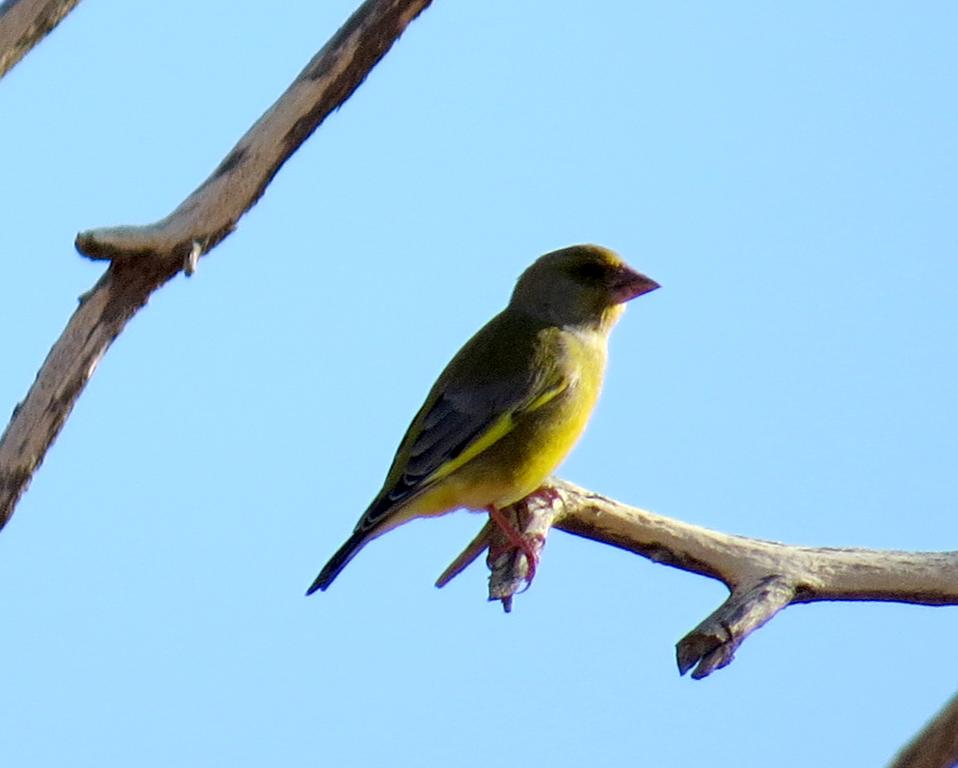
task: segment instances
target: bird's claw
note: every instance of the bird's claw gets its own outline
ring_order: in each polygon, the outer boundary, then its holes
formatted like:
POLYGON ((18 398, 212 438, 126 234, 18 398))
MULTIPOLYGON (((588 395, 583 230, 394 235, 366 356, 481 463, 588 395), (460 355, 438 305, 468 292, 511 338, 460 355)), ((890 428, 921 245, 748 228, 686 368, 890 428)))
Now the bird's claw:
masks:
MULTIPOLYGON (((523 535, 513 528, 511 537, 508 532, 504 531, 509 540, 496 547, 490 546, 487 562, 491 569, 495 566, 503 555, 509 552, 513 552, 524 557, 525 561, 525 572, 519 577, 526 581, 521 593, 528 589, 535 577, 539 560, 539 555, 545 543, 545 537, 539 534, 533 534, 523 535)), ((517 562, 513 567, 518 571, 521 567, 517 562)))

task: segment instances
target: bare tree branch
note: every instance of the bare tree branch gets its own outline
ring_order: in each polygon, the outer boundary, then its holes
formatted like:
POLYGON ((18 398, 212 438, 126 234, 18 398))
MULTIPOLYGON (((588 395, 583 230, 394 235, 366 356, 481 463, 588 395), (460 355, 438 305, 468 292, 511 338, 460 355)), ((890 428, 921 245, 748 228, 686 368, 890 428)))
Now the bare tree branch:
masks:
MULTIPOLYGON (((561 480, 552 480, 535 503, 520 502, 512 513, 519 529, 542 544, 550 526, 639 554, 654 561, 722 581, 731 591, 727 600, 677 644, 677 661, 682 674, 694 668, 692 675, 697 680, 730 663, 744 639, 790 604, 842 600, 890 601, 929 605, 958 605, 958 552, 905 552, 880 550, 801 547, 721 533, 629 506, 561 480)), ((525 574, 524 559, 514 552, 512 561, 491 557, 490 599, 502 599, 507 610, 525 574)), ((489 525, 440 579, 443 585, 492 543, 495 552, 495 531, 489 525)))
POLYGON ((10 70, 41 40, 54 29, 65 16, 78 4, 80 0, 6 0, 0 7, 0 79, 10 70))
POLYGON ((258 120, 204 183, 167 217, 152 225, 94 230, 77 235, 77 248, 88 256, 113 260, 104 275, 86 294, 42 366, 24 401, 18 405, 0 441, 0 527, 4 526, 103 355, 128 321, 155 291, 182 270, 192 272, 200 255, 209 251, 234 229, 239 218, 257 201, 281 166, 331 112, 343 104, 415 17, 430 4, 431 0, 367 0, 311 61, 281 97, 258 120))
MULTIPOLYGON (((86 294, 47 357, 24 401, 17 406, 0 442, 0 528, 5 525, 102 356, 149 296, 181 271, 192 275, 200 258, 231 233, 244 213, 259 199, 278 170, 333 110, 342 105, 430 0, 367 0, 312 60, 274 105, 254 124, 208 178, 168 216, 150 225, 101 228, 78 234, 75 247, 90 258, 111 260, 106 272, 86 294)), ((934 605, 958 605, 958 552, 913 553, 858 549, 807 548, 725 534, 656 515, 557 480, 541 495, 505 510, 540 552, 551 526, 621 548, 652 560, 722 581, 731 590, 727 600, 676 645, 680 671, 699 679, 730 663, 744 639, 790 604, 826 600, 881 600, 934 605)), ((80 0, 7 0, 0 5, 0 78, 77 5, 80 0)), ((528 579, 531 565, 496 526, 487 525, 437 581, 441 587, 487 549, 491 576, 488 595, 509 610, 514 596, 528 579)), ((897 757, 891 768, 945 768, 958 762, 958 699, 957 695, 897 757)))
POLYGON ((257 201, 280 168, 329 113, 343 104, 414 18, 430 4, 431 0, 367 0, 312 60, 276 102, 255 123, 207 179, 168 216, 150 225, 109 227, 79 233, 76 243, 78 250, 93 259, 116 259, 147 256, 171 261, 171 267, 180 270, 183 261, 198 246, 204 255, 234 229, 238 220, 257 201))
POLYGON ((896 757, 888 768, 951 768, 958 764, 958 694, 955 694, 935 716, 896 757))

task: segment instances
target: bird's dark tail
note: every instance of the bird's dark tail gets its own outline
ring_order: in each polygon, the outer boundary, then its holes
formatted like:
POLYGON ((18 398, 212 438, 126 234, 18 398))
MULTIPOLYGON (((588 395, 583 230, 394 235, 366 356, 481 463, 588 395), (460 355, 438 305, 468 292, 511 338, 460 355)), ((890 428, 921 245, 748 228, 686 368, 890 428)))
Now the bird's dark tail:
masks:
POLYGON ((368 531, 355 531, 346 542, 340 547, 323 568, 305 594, 308 596, 319 590, 325 591, 333 581, 351 560, 371 538, 368 531))

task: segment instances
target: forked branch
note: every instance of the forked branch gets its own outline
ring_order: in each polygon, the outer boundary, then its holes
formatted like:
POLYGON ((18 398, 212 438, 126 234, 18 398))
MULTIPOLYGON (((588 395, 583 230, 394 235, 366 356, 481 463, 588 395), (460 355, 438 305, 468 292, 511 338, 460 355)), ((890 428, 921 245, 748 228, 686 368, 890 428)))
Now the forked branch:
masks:
MULTIPOLYGON (((651 560, 722 581, 731 590, 728 599, 677 644, 677 660, 682 675, 692 669, 693 678, 702 678, 731 662, 738 647, 753 632, 790 604, 840 600, 887 601, 931 605, 958 605, 958 552, 908 552, 879 550, 800 547, 717 532, 632 507, 561 480, 553 480, 549 486, 553 493, 540 494, 540 500, 524 503, 513 514, 519 528, 543 539, 550 526, 639 554, 651 560)), ((523 557, 515 557, 504 565, 501 555, 491 563, 490 599, 499 599, 508 608, 524 573, 523 557)), ((488 525, 467 552, 474 560, 496 533, 488 525)), ((455 573, 465 567, 466 552, 455 564, 455 573)), ((452 566, 440 580, 441 585, 454 575, 452 566)))

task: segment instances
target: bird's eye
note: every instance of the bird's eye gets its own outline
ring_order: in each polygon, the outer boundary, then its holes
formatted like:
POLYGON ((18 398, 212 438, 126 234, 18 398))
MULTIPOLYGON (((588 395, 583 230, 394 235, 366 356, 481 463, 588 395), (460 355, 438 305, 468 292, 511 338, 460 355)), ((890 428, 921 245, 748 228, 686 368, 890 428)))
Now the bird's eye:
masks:
POLYGON ((590 283, 601 281, 607 276, 608 270, 605 265, 597 262, 587 262, 575 266, 571 271, 572 275, 581 282, 590 283))

